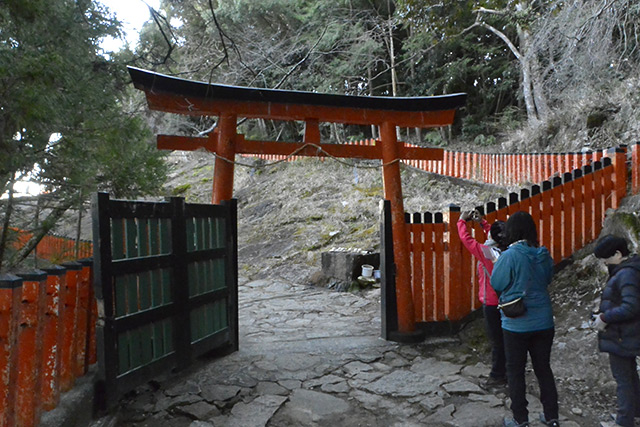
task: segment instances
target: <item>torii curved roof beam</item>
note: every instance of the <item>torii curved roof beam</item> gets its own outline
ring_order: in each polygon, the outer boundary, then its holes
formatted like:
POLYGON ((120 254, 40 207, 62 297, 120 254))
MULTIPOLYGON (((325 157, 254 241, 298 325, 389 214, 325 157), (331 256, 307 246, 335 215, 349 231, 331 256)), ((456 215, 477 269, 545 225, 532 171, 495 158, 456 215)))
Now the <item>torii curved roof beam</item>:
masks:
POLYGON ((231 86, 182 79, 132 67, 127 67, 135 87, 145 92, 149 107, 154 110, 187 115, 203 115, 218 116, 222 113, 233 114, 239 117, 272 119, 277 120, 301 120, 314 119, 319 121, 362 125, 380 124, 384 122, 390 122, 402 127, 434 127, 450 125, 453 121, 456 109, 464 105, 466 98, 464 93, 438 96, 420 97, 390 97, 342 95, 297 91, 231 86))

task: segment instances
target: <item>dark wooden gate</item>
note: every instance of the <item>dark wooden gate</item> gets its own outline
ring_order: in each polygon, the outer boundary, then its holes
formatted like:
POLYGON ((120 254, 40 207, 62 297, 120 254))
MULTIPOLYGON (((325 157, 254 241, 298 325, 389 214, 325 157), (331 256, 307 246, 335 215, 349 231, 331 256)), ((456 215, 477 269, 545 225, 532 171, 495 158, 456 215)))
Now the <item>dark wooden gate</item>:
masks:
POLYGON ((196 357, 213 351, 230 352, 238 349, 237 260, 237 217, 235 200, 216 205, 186 204, 183 198, 172 198, 167 202, 149 202, 110 200, 108 194, 98 193, 93 198, 94 283, 99 310, 99 321, 97 331, 99 367, 106 403, 109 407, 123 394, 162 373, 188 366, 196 357))

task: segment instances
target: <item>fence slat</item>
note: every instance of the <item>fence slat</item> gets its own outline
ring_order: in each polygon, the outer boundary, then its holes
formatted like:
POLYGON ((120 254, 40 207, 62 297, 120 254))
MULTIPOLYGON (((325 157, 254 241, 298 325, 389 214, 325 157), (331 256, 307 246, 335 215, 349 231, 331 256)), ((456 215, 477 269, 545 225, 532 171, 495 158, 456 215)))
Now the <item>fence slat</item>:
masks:
POLYGON ((20 315, 16 347, 18 354, 16 362, 17 375, 15 385, 16 389, 15 400, 15 422, 17 426, 31 427, 35 425, 41 409, 40 389, 41 381, 40 361, 42 352, 42 324, 40 320, 44 317, 44 307, 46 287, 46 273, 42 271, 37 271, 32 273, 20 274, 23 279, 20 315))
POLYGON ((63 277, 66 273, 66 268, 59 266, 54 266, 43 270, 47 273, 45 304, 45 320, 43 332, 42 375, 42 385, 41 392, 43 409, 48 411, 53 409, 57 406, 60 396, 59 379, 60 349, 60 345, 58 341, 60 322, 60 294, 61 286, 64 282, 63 277))
POLYGON ((16 350, 16 340, 18 333, 18 325, 22 294, 22 278, 11 274, 0 275, 0 425, 5 426, 15 425, 14 414, 14 405, 16 390, 16 365, 18 354, 16 350))

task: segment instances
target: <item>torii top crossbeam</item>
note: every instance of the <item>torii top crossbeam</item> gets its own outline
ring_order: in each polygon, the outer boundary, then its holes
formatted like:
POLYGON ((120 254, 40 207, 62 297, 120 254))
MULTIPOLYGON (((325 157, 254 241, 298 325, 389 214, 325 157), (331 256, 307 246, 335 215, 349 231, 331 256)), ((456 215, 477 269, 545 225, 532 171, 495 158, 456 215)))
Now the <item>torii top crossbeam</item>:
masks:
POLYGON ((136 89, 144 90, 150 109, 174 113, 200 116, 204 115, 219 116, 223 113, 233 114, 239 117, 304 121, 311 119, 328 122, 363 125, 380 124, 385 121, 393 122, 396 126, 407 127, 430 127, 445 126, 452 123, 456 109, 464 105, 466 94, 458 94, 423 97, 395 97, 357 96, 233 86, 207 83, 172 77, 132 67, 128 67, 136 89))
POLYGON ((456 110, 464 105, 466 94, 420 97, 373 97, 342 95, 221 85, 182 79, 132 67, 127 67, 136 88, 144 91, 150 109, 186 115, 219 117, 216 129, 205 138, 158 135, 158 147, 162 149, 191 150, 203 147, 216 155, 213 184, 213 204, 233 197, 233 161, 237 153, 254 154, 289 154, 296 150, 296 155, 382 159, 383 165, 384 198, 390 200, 396 271, 396 289, 399 333, 412 333, 415 329, 412 297, 410 283, 409 251, 405 227, 399 160, 406 159, 429 160, 443 158, 443 150, 431 148, 408 148, 397 141, 396 126, 421 128, 440 127, 452 124, 456 110), (237 117, 305 122, 304 142, 248 141, 236 133, 237 117), (380 139, 375 146, 364 146, 337 144, 320 144, 319 122, 361 125, 375 125, 380 127, 380 139), (315 144, 314 148, 304 144, 315 144))

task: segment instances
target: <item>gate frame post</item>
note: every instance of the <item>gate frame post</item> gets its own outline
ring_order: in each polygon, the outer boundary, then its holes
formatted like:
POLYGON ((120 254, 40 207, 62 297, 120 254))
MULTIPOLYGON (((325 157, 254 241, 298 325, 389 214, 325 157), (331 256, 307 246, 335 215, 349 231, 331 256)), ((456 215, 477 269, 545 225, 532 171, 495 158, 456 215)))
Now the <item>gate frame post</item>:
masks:
MULTIPOLYGON (((411 335, 415 333, 415 317, 412 292, 410 284, 409 248, 407 240, 400 171, 400 158, 395 124, 386 121, 382 123, 380 131, 382 150, 384 198, 390 201, 393 244, 394 249, 396 293, 398 316, 398 333, 411 335)), ((423 338, 422 332, 419 339, 423 338)))

